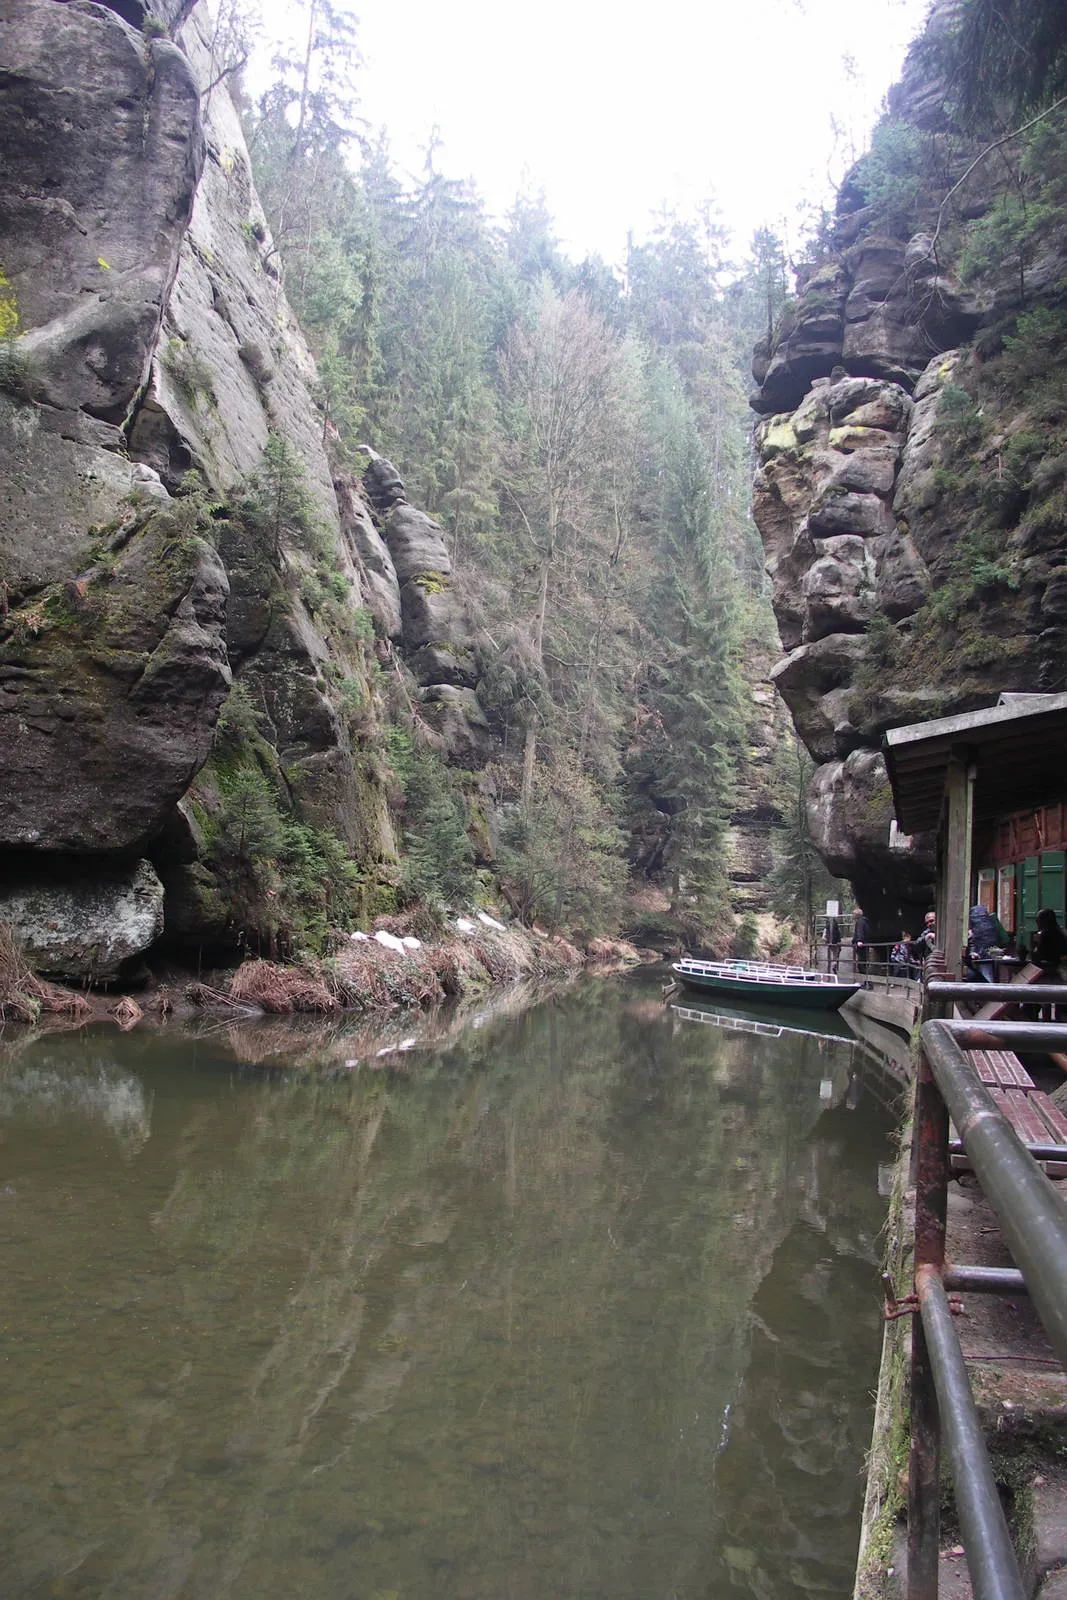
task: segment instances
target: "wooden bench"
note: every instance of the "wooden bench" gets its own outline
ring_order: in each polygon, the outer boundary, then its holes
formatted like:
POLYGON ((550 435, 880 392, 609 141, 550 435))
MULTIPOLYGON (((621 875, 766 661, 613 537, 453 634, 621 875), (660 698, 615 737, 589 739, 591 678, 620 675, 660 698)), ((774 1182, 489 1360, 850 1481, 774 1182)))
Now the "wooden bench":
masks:
MULTIPOLYGON (((1001 1020, 1010 1015, 1018 1004, 1025 1003, 1024 996, 1020 995, 1019 1001, 993 1001, 979 1007, 973 1013, 974 1020, 1001 1020)), ((1043 981, 1045 976, 1040 968, 1032 963, 1028 963, 1013 974, 1010 980, 1012 984, 1022 987, 1043 981)))
MULTIPOLYGON (((1016 1055, 1009 1051, 973 1050, 969 1055, 980 1081, 988 1088, 992 1098, 1011 1124, 1023 1144, 1029 1148, 1052 1145, 1066 1147, 1063 1160, 1042 1160, 1038 1163, 1049 1177, 1067 1177, 1067 1119, 1043 1091, 1039 1090, 1016 1055)), ((953 1170, 970 1170, 970 1162, 954 1132, 950 1142, 950 1158, 953 1170)))

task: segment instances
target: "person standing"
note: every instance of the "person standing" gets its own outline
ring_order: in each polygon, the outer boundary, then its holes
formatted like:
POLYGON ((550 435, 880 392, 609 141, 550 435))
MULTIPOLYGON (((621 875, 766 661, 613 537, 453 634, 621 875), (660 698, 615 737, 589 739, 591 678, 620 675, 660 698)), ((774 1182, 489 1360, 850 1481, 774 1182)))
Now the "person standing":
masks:
MULTIPOLYGON (((921 969, 936 945, 936 914, 932 911, 925 913, 923 930, 911 945, 911 958, 914 964, 921 969)), ((921 977, 921 970, 917 975, 921 977)))
POLYGON ((828 973, 838 974, 842 942, 840 923, 836 917, 829 917, 826 924, 824 938, 827 948, 827 969, 828 973))
POLYGON ((1032 948, 1033 963, 1041 967, 1043 981, 1056 981, 1059 977, 1059 967, 1067 953, 1067 936, 1057 920, 1055 910, 1047 906, 1037 912, 1037 931, 1033 937, 1032 948))
POLYGON ((863 910, 857 906, 852 941, 854 964, 854 971, 866 974, 868 970, 871 935, 871 924, 863 910))

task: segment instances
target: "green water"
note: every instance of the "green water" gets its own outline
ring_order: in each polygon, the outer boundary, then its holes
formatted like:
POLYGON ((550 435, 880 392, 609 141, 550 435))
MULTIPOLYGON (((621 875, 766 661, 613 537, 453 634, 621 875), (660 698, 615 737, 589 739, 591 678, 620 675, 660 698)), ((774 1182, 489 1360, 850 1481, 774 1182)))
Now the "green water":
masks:
POLYGON ((0 1328, 0 1595, 111 1600, 554 1600, 677 1600, 850 1594, 880 1336, 878 1163, 889 1160, 890 1115, 864 1085, 855 1047, 841 1039, 755 1036, 687 1022, 648 979, 589 983, 516 1014, 486 1015, 420 1046, 426 1024, 403 1024, 417 1046, 392 1052, 366 1031, 246 1023, 125 1035, 104 1028, 39 1037, 0 1031, 0 1224, 5 1273, 0 1328))

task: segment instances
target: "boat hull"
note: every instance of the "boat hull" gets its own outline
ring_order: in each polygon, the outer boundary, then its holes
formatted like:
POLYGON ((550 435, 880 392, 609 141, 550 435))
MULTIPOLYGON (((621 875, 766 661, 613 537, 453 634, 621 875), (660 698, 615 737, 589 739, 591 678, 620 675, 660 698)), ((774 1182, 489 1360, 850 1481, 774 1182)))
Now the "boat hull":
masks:
POLYGON ((691 992, 731 998, 746 1005, 777 1006, 814 1011, 835 1011, 863 986, 851 983, 789 984, 766 979, 745 978, 686 972, 675 966, 673 970, 679 982, 691 992))

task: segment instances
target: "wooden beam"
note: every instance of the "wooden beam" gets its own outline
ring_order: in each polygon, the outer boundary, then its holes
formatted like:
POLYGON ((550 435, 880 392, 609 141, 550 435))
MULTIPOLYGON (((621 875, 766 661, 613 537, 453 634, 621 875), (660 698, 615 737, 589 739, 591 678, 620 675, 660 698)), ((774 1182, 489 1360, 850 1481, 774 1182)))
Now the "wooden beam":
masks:
POLYGON ((938 942, 945 951, 949 970, 955 973, 960 971, 960 952, 966 942, 970 893, 975 773, 969 750, 958 747, 953 749, 946 775, 943 830, 944 850, 939 897, 938 942))

